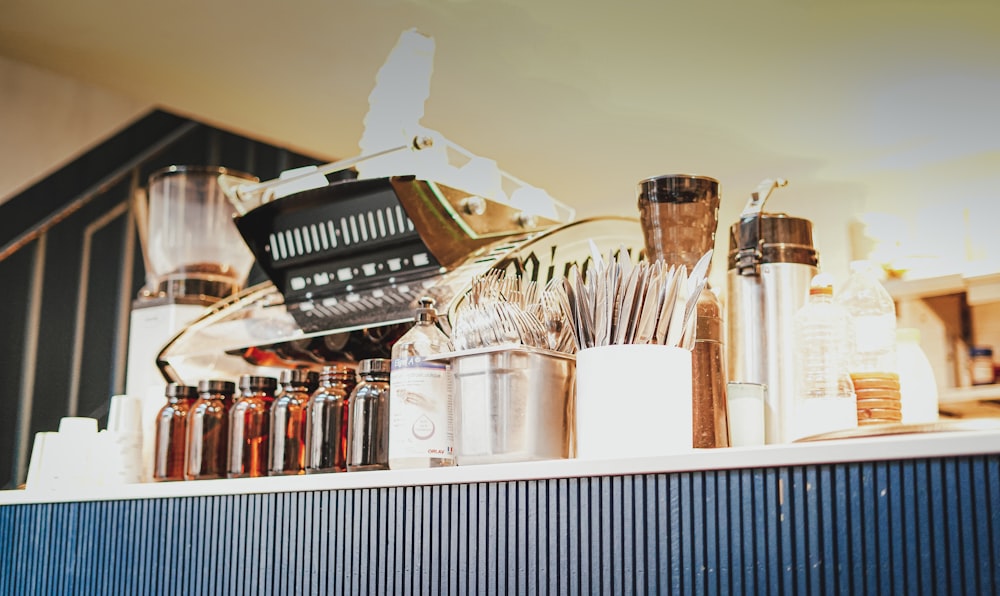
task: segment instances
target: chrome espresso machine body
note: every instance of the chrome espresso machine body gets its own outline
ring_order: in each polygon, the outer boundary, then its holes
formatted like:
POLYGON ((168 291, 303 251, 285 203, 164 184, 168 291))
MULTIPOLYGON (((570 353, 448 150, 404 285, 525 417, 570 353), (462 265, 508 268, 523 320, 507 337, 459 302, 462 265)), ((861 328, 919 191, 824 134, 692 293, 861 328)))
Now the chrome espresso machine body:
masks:
POLYGON ((157 360, 167 379, 192 383, 187 371, 213 366, 224 375, 226 370, 243 371, 247 364, 266 367, 319 367, 330 362, 355 362, 365 358, 387 357, 392 344, 411 323, 416 302, 425 295, 434 298, 444 313, 453 313, 475 276, 496 268, 542 282, 565 274, 574 263, 586 268, 591 257, 590 240, 605 252, 624 247, 638 260, 643 243, 638 218, 608 217, 562 222, 411 175, 383 178, 341 181, 238 208, 237 227, 270 280, 216 304, 166 345, 157 360))

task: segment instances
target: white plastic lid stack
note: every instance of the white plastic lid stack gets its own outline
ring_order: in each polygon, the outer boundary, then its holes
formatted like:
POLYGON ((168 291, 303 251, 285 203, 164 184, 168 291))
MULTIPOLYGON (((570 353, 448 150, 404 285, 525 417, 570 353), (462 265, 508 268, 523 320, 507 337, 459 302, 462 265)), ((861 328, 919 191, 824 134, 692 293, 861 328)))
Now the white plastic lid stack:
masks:
POLYGON ((902 422, 906 424, 937 423, 939 415, 939 398, 937 384, 931 363, 920 345, 920 331, 915 328, 899 328, 896 333, 897 341, 897 353, 902 412, 902 422))

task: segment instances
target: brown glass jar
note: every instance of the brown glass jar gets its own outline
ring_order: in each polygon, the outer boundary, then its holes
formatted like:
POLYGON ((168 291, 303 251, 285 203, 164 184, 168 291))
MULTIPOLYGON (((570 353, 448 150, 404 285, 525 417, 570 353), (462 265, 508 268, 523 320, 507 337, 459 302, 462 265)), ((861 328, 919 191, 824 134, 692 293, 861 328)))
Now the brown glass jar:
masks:
POLYGON ((197 397, 197 388, 176 383, 169 383, 165 392, 167 402, 158 413, 156 423, 153 480, 158 481, 175 481, 184 479, 184 470, 186 459, 186 424, 189 411, 197 397))
POLYGON ((304 473, 306 462, 306 445, 308 402, 312 392, 318 387, 318 373, 312 371, 298 370, 282 370, 280 377, 280 391, 271 407, 270 420, 271 433, 269 459, 269 475, 295 475, 304 473))
POLYGON ((346 461, 349 415, 349 398, 356 385, 356 375, 354 369, 342 364, 325 366, 320 376, 320 386, 310 399, 306 440, 307 459, 306 468, 307 473, 343 472, 347 470, 346 461))
POLYGON ((347 459, 347 467, 348 471, 379 470, 388 469, 389 393, 390 359, 366 359, 359 362, 359 374, 361 379, 349 398, 349 429, 347 459))
POLYGON ((229 478, 266 476, 268 467, 267 462, 269 450, 270 409, 277 386, 277 380, 270 377, 243 375, 239 381, 239 393, 230 411, 230 424, 227 474, 229 478))
POLYGON ((226 460, 229 430, 229 413, 235 388, 234 382, 219 380, 201 380, 198 386, 199 399, 194 402, 188 415, 187 450, 187 463, 184 476, 186 480, 226 478, 226 460))

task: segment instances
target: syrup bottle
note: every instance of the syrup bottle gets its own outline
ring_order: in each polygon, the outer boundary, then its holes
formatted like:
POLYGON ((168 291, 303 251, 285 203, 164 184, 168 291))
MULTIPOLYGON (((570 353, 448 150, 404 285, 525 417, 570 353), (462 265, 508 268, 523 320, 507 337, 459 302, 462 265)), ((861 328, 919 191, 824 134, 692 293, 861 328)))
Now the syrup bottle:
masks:
POLYGON ((267 460, 269 452, 270 411, 278 381, 270 377, 243 375, 239 381, 240 393, 230 411, 230 425, 227 474, 229 478, 252 477, 267 475, 267 460))
POLYGON ((159 412, 156 419, 155 450, 153 477, 154 481, 170 481, 183 480, 186 457, 186 429, 187 418, 190 408, 197 398, 197 388, 176 383, 169 383, 166 388, 165 395, 168 401, 159 412))
POLYGON ((310 399, 306 440, 307 460, 306 473, 343 472, 347 470, 347 450, 350 396, 356 385, 356 375, 354 369, 342 364, 325 366, 320 376, 320 386, 310 399))
POLYGON ((270 417, 271 437, 270 442, 269 475, 295 475, 304 473, 306 462, 306 442, 308 403, 311 394, 318 386, 318 373, 311 371, 297 369, 281 371, 280 380, 281 390, 271 408, 270 417))

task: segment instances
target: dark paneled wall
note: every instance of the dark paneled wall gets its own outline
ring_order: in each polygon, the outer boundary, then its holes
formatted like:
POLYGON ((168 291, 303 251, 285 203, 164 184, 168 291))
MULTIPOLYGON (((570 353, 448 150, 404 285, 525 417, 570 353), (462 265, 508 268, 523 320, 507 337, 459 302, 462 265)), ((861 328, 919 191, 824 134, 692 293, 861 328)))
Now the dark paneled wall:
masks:
MULTIPOLYGON (((59 419, 67 414, 105 418, 109 397, 123 391, 129 304, 144 283, 144 268, 129 201, 133 183, 144 187, 150 173, 170 165, 220 165, 270 179, 286 169, 322 161, 158 110, 144 116, 71 163, 0 206, 0 330, 4 339, 0 347, 0 412, 0 486, 11 487, 24 480, 31 442, 35 432, 57 429, 59 419)), ((256 268, 251 281, 264 280, 256 268)))
POLYGON ((500 594, 997 594, 1000 589, 1000 456, 988 456, 778 468, 432 486, 0 507, 0 592, 23 594, 500 594))

